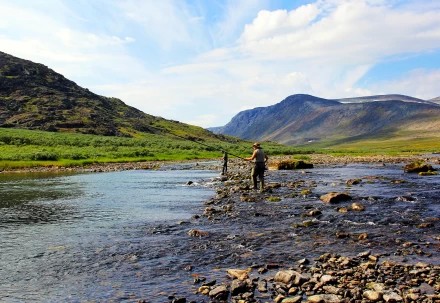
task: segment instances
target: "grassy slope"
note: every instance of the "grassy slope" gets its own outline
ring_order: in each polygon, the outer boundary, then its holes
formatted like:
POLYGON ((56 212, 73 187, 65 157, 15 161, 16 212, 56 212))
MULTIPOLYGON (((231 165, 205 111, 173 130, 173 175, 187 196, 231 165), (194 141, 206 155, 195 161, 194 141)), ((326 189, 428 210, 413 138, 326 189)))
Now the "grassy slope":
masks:
POLYGON ((360 138, 349 141, 345 140, 339 140, 336 138, 323 142, 310 144, 301 146, 300 149, 318 150, 325 153, 370 154, 383 154, 387 155, 423 153, 440 152, 440 134, 437 129, 440 129, 440 119, 414 123, 409 123, 402 125, 397 129, 384 130, 381 134, 377 134, 374 138, 360 138))
MULTIPOLYGON (((160 134, 136 133, 134 138, 102 136, 71 133, 59 133, 31 130, 0 128, 0 169, 10 168, 54 165, 61 166, 82 165, 96 163, 174 160, 207 159, 218 158, 222 156, 221 150, 226 150, 235 155, 243 157, 249 156, 252 151, 250 142, 242 141, 235 138, 225 137, 220 140, 214 136, 210 137, 208 133, 201 128, 182 124, 182 127, 176 127, 170 131, 180 137, 169 134, 162 135, 160 134), (190 138, 186 140, 179 137, 190 138)), ((272 143, 265 143, 264 148, 270 155, 283 154, 292 154, 297 152, 294 148, 272 143)), ((168 127, 165 120, 163 125, 155 125, 159 127, 168 127)))

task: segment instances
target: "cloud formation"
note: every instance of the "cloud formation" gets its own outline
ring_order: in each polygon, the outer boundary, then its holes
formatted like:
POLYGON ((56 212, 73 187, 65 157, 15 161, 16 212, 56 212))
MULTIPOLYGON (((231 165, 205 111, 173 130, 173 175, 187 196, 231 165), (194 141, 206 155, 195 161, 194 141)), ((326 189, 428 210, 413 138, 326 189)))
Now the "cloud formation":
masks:
POLYGON ((440 71, 440 4, 436 1, 396 0, 316 0, 291 8, 282 6, 279 1, 261 0, 226 1, 178 0, 148 1, 132 0, 122 1, 80 1, 52 0, 42 1, 20 0, 14 1, 0 0, 0 50, 22 58, 45 64, 78 84, 102 95, 117 97, 147 113, 202 126, 223 125, 242 109, 271 105, 294 93, 306 93, 326 98, 337 98, 379 94, 398 93, 426 99, 439 96, 438 83, 440 71), (399 64, 400 74, 379 73, 377 67, 386 65, 393 69, 393 64, 399 64), (426 55, 431 59, 429 65, 420 63, 426 55))

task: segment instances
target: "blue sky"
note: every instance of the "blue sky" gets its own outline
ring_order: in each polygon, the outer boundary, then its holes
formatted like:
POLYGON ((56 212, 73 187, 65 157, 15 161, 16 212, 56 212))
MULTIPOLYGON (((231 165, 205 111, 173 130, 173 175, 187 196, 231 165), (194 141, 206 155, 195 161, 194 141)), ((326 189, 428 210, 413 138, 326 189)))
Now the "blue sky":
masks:
POLYGON ((403 94, 424 99, 440 97, 440 0, 320 0, 313 1, 249 0, 0 0, 0 51, 46 65, 82 86, 104 96, 115 97, 149 114, 205 127, 225 125, 239 111, 260 106, 272 105, 293 94, 304 93, 326 98, 337 98, 384 94, 403 94))

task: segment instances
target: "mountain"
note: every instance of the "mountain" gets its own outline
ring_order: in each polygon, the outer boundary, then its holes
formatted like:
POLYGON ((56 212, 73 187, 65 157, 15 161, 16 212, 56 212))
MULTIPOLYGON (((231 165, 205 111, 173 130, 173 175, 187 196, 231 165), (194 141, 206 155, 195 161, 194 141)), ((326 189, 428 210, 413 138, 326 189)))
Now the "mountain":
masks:
POLYGON ((249 140, 268 140, 291 145, 297 145, 323 141, 346 142, 363 138, 373 138, 379 136, 387 137, 395 135, 398 130, 409 128, 416 128, 431 132, 440 131, 440 106, 434 102, 422 100, 402 95, 387 95, 340 99, 324 99, 309 95, 298 94, 293 95, 274 105, 266 107, 260 107, 239 112, 226 126, 209 129, 216 133, 230 135, 249 140))
POLYGON ((428 100, 433 103, 440 104, 440 96, 435 98, 428 100))
POLYGON ((191 126, 175 121, 168 120, 147 114, 133 107, 127 105, 119 99, 100 96, 80 86, 44 65, 25 60, 0 52, 0 127, 34 129, 52 131, 63 131, 115 136, 133 136, 137 132, 160 133, 169 132, 169 129, 178 130, 192 137, 216 137, 212 133, 199 127, 191 126))

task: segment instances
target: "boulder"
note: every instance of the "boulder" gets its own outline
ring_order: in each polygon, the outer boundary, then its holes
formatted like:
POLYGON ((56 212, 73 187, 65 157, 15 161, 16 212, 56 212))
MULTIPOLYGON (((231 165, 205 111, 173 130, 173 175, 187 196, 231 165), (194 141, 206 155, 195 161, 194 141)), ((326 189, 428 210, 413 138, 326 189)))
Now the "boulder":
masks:
POLYGON ((225 285, 221 285, 216 287, 209 292, 209 296, 212 298, 219 300, 226 300, 229 295, 229 292, 226 286, 225 285))
POLYGON ((404 171, 408 173, 417 173, 424 172, 435 171, 435 170, 431 165, 426 163, 422 161, 417 161, 408 164, 404 166, 404 171))
POLYGON ((327 203, 331 204, 349 200, 353 199, 352 198, 352 197, 345 193, 331 192, 321 196, 320 199, 321 200, 325 203, 327 203))
POLYGON ((227 271, 228 275, 229 275, 234 278, 242 281, 249 278, 249 274, 251 270, 251 268, 247 268, 249 269, 228 269, 227 271))
POLYGON ((283 160, 279 162, 274 164, 275 165, 271 165, 271 168, 273 168, 277 170, 283 170, 302 169, 306 169, 313 168, 313 164, 307 163, 301 160, 283 160))

